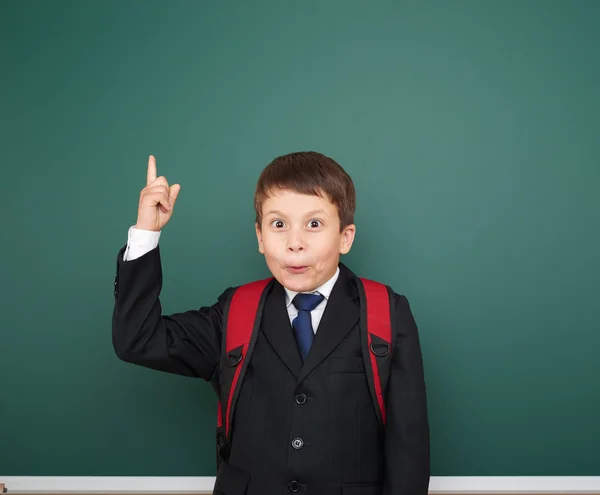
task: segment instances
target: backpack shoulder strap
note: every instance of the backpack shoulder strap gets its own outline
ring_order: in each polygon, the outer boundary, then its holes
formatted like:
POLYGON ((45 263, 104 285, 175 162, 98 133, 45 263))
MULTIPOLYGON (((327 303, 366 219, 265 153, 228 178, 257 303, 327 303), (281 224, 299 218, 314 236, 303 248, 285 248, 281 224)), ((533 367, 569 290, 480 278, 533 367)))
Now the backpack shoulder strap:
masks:
POLYGON ((392 325, 395 305, 393 293, 385 284, 362 278, 358 278, 358 286, 361 305, 361 324, 363 355, 366 369, 369 379, 369 384, 374 403, 381 426, 385 428, 386 418, 386 402, 385 398, 390 372, 394 342, 392 325))
POLYGON ((219 367, 219 396, 217 426, 217 447, 219 457, 226 457, 226 452, 231 433, 231 421, 240 386, 254 345, 266 294, 268 286, 273 277, 253 282, 237 287, 230 296, 224 308, 222 328, 222 349, 219 367))

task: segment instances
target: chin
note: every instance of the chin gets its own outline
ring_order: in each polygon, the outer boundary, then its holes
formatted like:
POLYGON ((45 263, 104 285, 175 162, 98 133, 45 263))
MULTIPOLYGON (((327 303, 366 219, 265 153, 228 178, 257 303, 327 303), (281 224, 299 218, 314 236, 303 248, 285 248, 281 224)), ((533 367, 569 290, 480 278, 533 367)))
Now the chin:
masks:
POLYGON ((283 286, 292 291, 297 292, 307 292, 312 290, 316 287, 312 278, 305 275, 293 275, 285 272, 280 275, 278 280, 283 286))

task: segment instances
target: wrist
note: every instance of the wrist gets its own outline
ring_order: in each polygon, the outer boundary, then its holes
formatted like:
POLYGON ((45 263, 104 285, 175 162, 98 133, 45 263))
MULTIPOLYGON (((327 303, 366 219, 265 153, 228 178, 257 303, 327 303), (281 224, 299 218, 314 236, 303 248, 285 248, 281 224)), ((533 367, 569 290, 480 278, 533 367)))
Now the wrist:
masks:
POLYGON ((137 223, 133 226, 138 230, 142 230, 154 232, 158 232, 161 230, 154 227, 147 226, 143 224, 137 223))

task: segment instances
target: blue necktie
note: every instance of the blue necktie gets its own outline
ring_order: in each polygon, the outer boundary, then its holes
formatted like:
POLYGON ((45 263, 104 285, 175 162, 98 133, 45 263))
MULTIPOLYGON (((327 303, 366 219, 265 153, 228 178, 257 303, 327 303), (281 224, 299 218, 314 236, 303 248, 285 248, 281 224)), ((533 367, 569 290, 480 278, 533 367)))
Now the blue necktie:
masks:
POLYGON ((294 297, 293 302, 294 306, 298 309, 298 316, 293 320, 292 324, 295 331, 298 347, 303 360, 305 360, 314 338, 314 332, 312 327, 311 316, 310 312, 325 298, 320 294, 307 294, 299 293, 294 297))

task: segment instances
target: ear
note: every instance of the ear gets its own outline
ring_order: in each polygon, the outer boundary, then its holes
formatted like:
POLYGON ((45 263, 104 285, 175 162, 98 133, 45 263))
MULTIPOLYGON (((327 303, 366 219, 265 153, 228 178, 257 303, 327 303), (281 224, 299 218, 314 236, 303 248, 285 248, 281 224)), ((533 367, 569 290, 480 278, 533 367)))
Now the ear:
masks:
POLYGON ((356 229, 355 224, 350 224, 344 228, 341 234, 340 243, 340 254, 347 254, 350 250, 352 246, 355 237, 356 229))
POLYGON ((258 223, 256 221, 255 226, 256 234, 257 238, 259 253, 264 254, 262 235, 261 229, 258 223))

